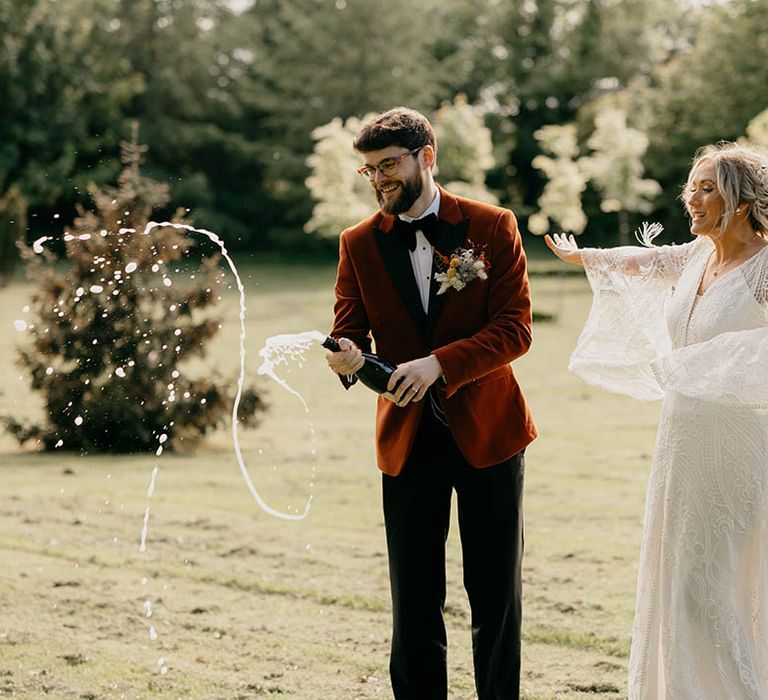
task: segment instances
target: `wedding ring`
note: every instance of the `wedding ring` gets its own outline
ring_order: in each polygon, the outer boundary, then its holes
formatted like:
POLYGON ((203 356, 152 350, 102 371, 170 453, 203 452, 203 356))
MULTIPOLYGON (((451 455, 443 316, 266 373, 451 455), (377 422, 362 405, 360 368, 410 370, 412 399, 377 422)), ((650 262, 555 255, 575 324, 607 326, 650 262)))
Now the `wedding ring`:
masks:
POLYGON ((410 387, 410 392, 414 393, 418 393, 418 389, 413 386, 410 387))

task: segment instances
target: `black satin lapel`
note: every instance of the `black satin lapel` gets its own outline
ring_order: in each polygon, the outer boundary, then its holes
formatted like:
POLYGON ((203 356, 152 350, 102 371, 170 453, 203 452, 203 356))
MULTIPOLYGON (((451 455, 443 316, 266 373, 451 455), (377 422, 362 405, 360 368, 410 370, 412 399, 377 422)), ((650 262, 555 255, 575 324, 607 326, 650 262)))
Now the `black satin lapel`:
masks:
MULTIPOLYGON (((469 219, 466 219, 455 225, 443 220, 439 220, 439 235, 436 248, 442 255, 449 257, 457 248, 462 247, 465 243, 469 219)), ((441 310, 445 297, 451 290, 446 291, 443 295, 438 295, 439 284, 434 280, 435 266, 433 262, 433 272, 430 287, 427 322, 427 336, 431 335, 441 310)))
POLYGON ((443 255, 448 256, 455 251, 457 247, 462 247, 465 242, 469 219, 466 218, 457 224, 453 224, 444 220, 439 220, 439 234, 436 247, 443 255))
POLYGON ((374 234, 384 261, 393 282, 400 295, 405 306, 416 322, 419 328, 423 329, 427 319, 423 309, 408 250, 392 233, 385 233, 378 229, 374 229, 374 234))

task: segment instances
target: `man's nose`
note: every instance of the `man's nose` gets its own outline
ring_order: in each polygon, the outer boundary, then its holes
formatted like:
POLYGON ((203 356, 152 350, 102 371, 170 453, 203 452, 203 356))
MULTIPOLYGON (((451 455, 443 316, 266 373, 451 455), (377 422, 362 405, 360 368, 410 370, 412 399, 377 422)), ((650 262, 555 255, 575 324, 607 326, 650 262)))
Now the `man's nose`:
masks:
POLYGON ((386 181, 386 177, 382 172, 381 170, 377 168, 374 172, 373 178, 372 179, 374 183, 378 185, 380 181, 381 182, 386 181))

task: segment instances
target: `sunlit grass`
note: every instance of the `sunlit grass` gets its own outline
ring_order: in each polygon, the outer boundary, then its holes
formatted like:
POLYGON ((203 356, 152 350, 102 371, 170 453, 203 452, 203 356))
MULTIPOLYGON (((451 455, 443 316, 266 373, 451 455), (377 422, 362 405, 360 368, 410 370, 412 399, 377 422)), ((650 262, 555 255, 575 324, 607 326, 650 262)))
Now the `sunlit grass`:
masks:
MULTIPOLYGON (((271 409, 257 429, 242 430, 241 441, 252 478, 263 496, 276 508, 300 508, 314 492, 313 510, 305 521, 290 523, 263 514, 247 491, 234 457, 228 430, 218 432, 190 453, 123 457, 22 452, 9 437, 0 437, 0 552, 6 564, 0 571, 0 696, 254 698, 272 694, 313 700, 388 697, 389 596, 379 485, 372 444, 374 397, 361 387, 345 392, 327 369, 321 350, 308 352, 303 369, 295 368, 288 379, 309 401, 309 417, 295 398, 256 375, 258 349, 269 335, 315 329, 327 332, 331 322, 333 266, 246 266, 242 271, 248 292, 248 373, 264 390, 271 409), (145 507, 150 507, 147 552, 137 551, 145 507), (145 496, 153 465, 160 469, 153 498, 145 496), (308 420, 313 424, 318 454, 313 461, 308 420), (153 616, 146 618, 145 601, 152 602, 153 616)), ((514 367, 535 414, 541 437, 527 450, 524 663, 525 698, 625 697, 625 678, 645 484, 658 406, 593 391, 564 370, 588 309, 591 294, 582 276, 531 276, 536 309, 555 318, 536 327, 532 351, 514 367)), ((0 292, 0 414, 39 418, 40 404, 13 365, 14 345, 21 339, 12 326, 32 289, 19 281, 0 292)), ((455 522, 448 542, 449 584, 447 605, 451 698, 473 698, 468 608, 461 584, 461 558, 455 522)), ((208 357, 193 369, 234 377, 237 370, 237 298, 229 291, 221 310, 225 324, 208 357)), ((533 271, 558 268, 546 259, 532 262, 533 271)))

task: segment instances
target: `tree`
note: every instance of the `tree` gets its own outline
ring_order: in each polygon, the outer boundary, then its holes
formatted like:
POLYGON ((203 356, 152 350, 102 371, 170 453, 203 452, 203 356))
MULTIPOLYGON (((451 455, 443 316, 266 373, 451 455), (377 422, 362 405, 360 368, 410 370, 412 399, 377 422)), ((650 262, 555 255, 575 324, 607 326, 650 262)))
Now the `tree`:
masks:
POLYGON ((107 6, 98 0, 73 0, 67 3, 53 3, 46 0, 32 0, 20 3, 15 0, 0 0, 0 105, 0 192, 17 186, 34 212, 50 212, 62 207, 69 209, 90 178, 100 182, 117 174, 116 159, 103 158, 103 152, 117 142, 123 126, 121 111, 134 87, 129 77, 119 75, 119 62, 99 55, 101 23, 107 22, 107 6))
POLYGON ((602 195, 601 209, 605 212, 618 212, 620 245, 628 245, 630 229, 627 212, 638 212, 649 213, 652 209, 652 201, 662 190, 655 180, 642 178, 644 170, 642 158, 648 148, 648 139, 641 131, 628 127, 625 112, 619 109, 607 108, 598 113, 595 120, 595 129, 586 144, 594 153, 579 159, 579 166, 595 185, 602 195))
MULTIPOLYGON (((304 226, 305 231, 325 238, 336 238, 341 231, 373 213, 377 205, 369 183, 356 172, 361 164, 359 156, 353 150, 352 143, 363 122, 374 115, 369 113, 362 120, 352 116, 344 122, 339 116, 311 132, 316 142, 313 153, 306 160, 312 172, 305 181, 315 203, 311 219, 304 226)), ((459 96, 454 103, 446 103, 437 112, 433 120, 438 146, 438 176, 448 189, 455 193, 494 203, 497 198, 484 186, 485 172, 493 164, 491 136, 477 109, 468 104, 463 96, 459 96)))
POLYGON ((151 152, 144 169, 153 176, 172 185, 168 211, 176 205, 191 209, 195 222, 226 235, 235 244, 262 232, 253 222, 267 221, 271 202, 263 183, 264 149, 246 111, 251 89, 246 75, 251 53, 242 49, 248 29, 223 0, 73 0, 66 2, 0 0, 0 104, 0 192, 16 183, 29 202, 35 233, 54 211, 68 222, 75 212, 74 203, 87 201, 87 185, 112 183, 120 170, 118 142, 128 134, 131 120, 139 120, 151 152))
MULTIPOLYGON (((18 352, 20 365, 30 373, 32 390, 43 393, 48 419, 42 424, 22 425, 12 418, 5 418, 7 428, 20 442, 33 441, 46 447, 83 451, 130 452, 180 445, 180 441, 198 438, 225 420, 229 389, 208 377, 192 378, 179 369, 185 360, 205 353, 205 343, 218 332, 219 322, 201 312, 217 300, 223 274, 218 266, 218 256, 206 257, 191 283, 181 284, 181 266, 190 264, 194 241, 169 225, 145 232, 152 210, 168 203, 168 187, 142 177, 138 168, 145 148, 135 141, 123 145, 123 168, 118 187, 91 187, 96 212, 81 209, 73 227, 65 229, 67 271, 59 272, 49 264, 53 258, 40 247, 23 249, 30 276, 39 284, 32 297, 30 323, 23 322, 30 342, 18 352)), ((263 405, 256 391, 248 388, 240 405, 242 422, 252 422, 263 405)))
POLYGON ((744 134, 749 122, 766 107, 765 87, 768 83, 768 0, 751 0, 747 2, 723 2, 694 5, 695 33, 691 46, 679 52, 652 72, 647 83, 638 83, 629 93, 628 113, 645 117, 639 125, 651 138, 645 162, 649 174, 660 183, 663 192, 656 203, 657 216, 665 217, 667 231, 678 241, 689 237, 685 218, 681 216, 678 195, 685 182, 695 151, 702 146, 722 140, 735 141, 744 134))
POLYGON ((431 37, 435 34, 430 2, 414 4, 408 0, 392 0, 386 4, 357 0, 259 0, 243 18, 251 23, 251 42, 245 46, 255 54, 249 72, 249 79, 254 87, 252 108, 258 120, 264 151, 267 190, 279 212, 280 219, 274 222, 272 237, 283 246, 307 246, 302 226, 310 219, 313 204, 305 185, 309 173, 307 159, 313 151, 313 130, 339 116, 343 121, 371 112, 379 112, 401 104, 427 112, 437 100, 435 74, 440 70, 429 50, 431 37))
POLYGON ((452 103, 445 103, 435 112, 434 125, 438 146, 438 164, 436 174, 441 183, 452 192, 497 205, 498 199, 485 187, 486 172, 494 166, 493 145, 490 130, 485 126, 481 111, 475 106, 469 104, 465 95, 459 94, 452 103))
POLYGON ((18 246, 23 240, 27 224, 27 202, 18 187, 12 186, 0 199, 0 286, 7 284, 19 260, 18 246))
POLYGON ((265 219, 269 204, 263 181, 264 148, 248 119, 246 107, 249 97, 248 73, 253 59, 252 51, 245 50, 250 23, 233 14, 225 0, 117 0, 113 17, 105 24, 102 42, 108 42, 124 72, 132 77, 138 86, 124 110, 125 118, 141 121, 143 136, 150 148, 146 171, 158 179, 171 183, 171 203, 188 208, 196 224, 215 230, 234 243, 263 236, 262 226, 254 226, 265 219))
POLYGON ((540 235, 548 232, 550 220, 554 221, 564 230, 578 235, 584 231, 587 221, 581 206, 581 195, 586 187, 586 179, 576 160, 578 149, 575 124, 545 126, 534 134, 544 151, 553 154, 554 158, 549 156, 540 154, 534 158, 533 166, 543 171, 549 179, 538 201, 540 211, 532 215, 527 222, 531 232, 540 235))
POLYGON ((649 73, 658 61, 665 59, 677 47, 672 40, 678 28, 677 18, 682 10, 663 0, 520 0, 480 3, 469 1, 465 3, 453 3, 442 12, 441 24, 448 26, 440 46, 449 69, 442 76, 453 88, 467 93, 470 100, 489 108, 487 123, 492 130, 496 151, 496 169, 489 172, 488 184, 495 191, 503 191, 502 200, 524 215, 532 209, 545 183, 532 162, 540 152, 535 133, 545 125, 570 123, 585 104, 599 97, 623 89, 636 75, 649 73))
POLYGON ((745 140, 748 144, 760 149, 768 153, 768 108, 753 118, 747 126, 745 140))
POLYGON ((313 130, 312 135, 316 141, 314 151, 306 161, 312 172, 305 182, 315 202, 311 219, 304 225, 304 231, 335 239, 341 231, 373 213, 376 207, 375 198, 369 183, 357 173, 361 161, 352 148, 352 142, 361 125, 361 120, 353 117, 344 122, 337 116, 328 123, 313 130))

